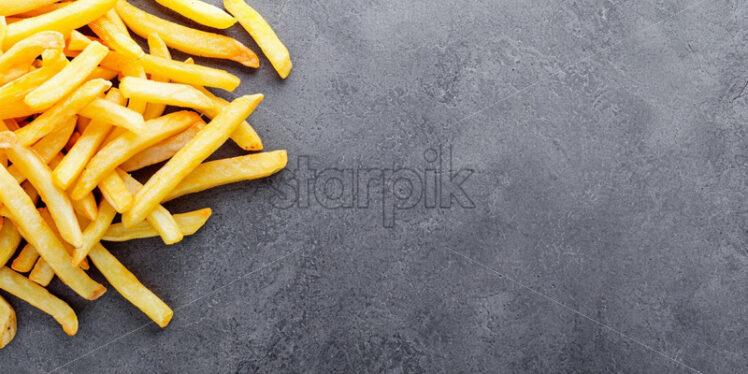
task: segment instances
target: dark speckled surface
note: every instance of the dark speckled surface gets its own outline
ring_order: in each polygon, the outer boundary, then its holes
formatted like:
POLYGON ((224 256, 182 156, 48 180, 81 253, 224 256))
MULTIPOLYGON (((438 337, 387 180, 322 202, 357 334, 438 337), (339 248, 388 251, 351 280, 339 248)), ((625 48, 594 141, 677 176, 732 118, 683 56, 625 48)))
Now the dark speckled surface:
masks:
MULTIPOLYGON (((241 75, 244 83, 233 95, 263 92, 267 97, 251 118, 269 150, 288 149, 291 160, 288 171, 264 181, 234 185, 180 199, 167 207, 177 212, 211 206, 215 213, 203 231, 170 248, 153 239, 109 246, 113 253, 176 311, 171 325, 162 331, 112 290, 96 302, 85 302, 55 281, 51 288, 77 310, 81 326, 78 336, 68 338, 51 318, 10 296, 19 316, 19 334, 0 354, 1 373, 286 372, 735 373, 748 371, 748 29, 748 4, 739 0, 580 1, 348 1, 252 1, 288 45, 296 67, 285 83, 276 78, 266 59, 258 72, 245 72, 236 64, 202 60, 241 75), (373 183, 350 183, 373 171, 373 183)), ((180 19, 151 1, 139 0, 144 9, 180 19)), ((255 47, 240 27, 228 33, 255 47)), ((229 144, 216 157, 241 154, 229 144)))

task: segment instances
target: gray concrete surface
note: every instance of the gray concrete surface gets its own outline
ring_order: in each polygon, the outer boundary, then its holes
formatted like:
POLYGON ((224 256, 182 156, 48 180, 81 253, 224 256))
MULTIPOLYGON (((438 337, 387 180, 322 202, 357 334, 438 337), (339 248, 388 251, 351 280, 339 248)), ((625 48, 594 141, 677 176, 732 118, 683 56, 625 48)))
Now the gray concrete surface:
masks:
MULTIPOLYGON (((213 373, 265 372, 736 373, 748 371, 748 33, 748 3, 736 0, 564 1, 272 1, 253 1, 293 53, 295 68, 287 82, 278 81, 266 60, 258 72, 246 72, 235 64, 197 59, 241 74, 244 82, 235 94, 264 92, 267 99, 251 118, 269 150, 288 149, 291 159, 288 171, 264 181, 234 185, 184 198, 169 205, 176 212, 211 206, 215 214, 203 230, 176 246, 164 247, 157 239, 110 245, 112 252, 176 311, 172 324, 162 331, 112 290, 96 302, 84 302, 55 281, 51 288, 74 306, 82 325, 77 336, 67 338, 53 320, 15 298, 8 298, 18 311, 19 334, 0 355, 2 373, 213 373), (349 182, 374 170, 369 190, 349 182), (418 184, 436 174, 438 190, 418 184), (303 181, 317 184, 305 193, 303 181)), ((141 0, 143 8, 179 19, 151 1, 141 0)), ((227 32, 254 47, 240 28, 227 32)), ((240 154, 235 147, 225 146, 217 157, 240 154)))

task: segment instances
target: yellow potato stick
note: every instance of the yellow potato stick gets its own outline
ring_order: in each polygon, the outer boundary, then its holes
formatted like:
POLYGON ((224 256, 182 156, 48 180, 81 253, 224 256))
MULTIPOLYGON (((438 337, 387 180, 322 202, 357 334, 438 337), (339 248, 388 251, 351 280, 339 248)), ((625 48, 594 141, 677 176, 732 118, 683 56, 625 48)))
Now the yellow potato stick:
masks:
POLYGON ((224 6, 239 22, 248 32, 262 50, 281 78, 285 79, 289 74, 292 68, 292 64, 288 50, 280 40, 270 26, 260 14, 246 3, 245 0, 223 0, 224 6))
POLYGON ((53 295, 43 287, 29 280, 21 275, 6 267, 0 268, 0 289, 5 291, 25 301, 53 317, 62 327, 65 332, 69 335, 75 335, 78 329, 78 321, 74 311, 68 304, 53 295))
MULTIPOLYGON (((159 57, 166 61, 171 61, 171 56, 168 48, 161 38, 156 33, 148 36, 147 40, 149 48, 149 52, 151 55, 159 57)), ((158 103, 149 103, 143 115, 145 119, 151 119, 159 117, 163 114, 166 108, 166 104, 158 103)), ((162 76, 157 73, 148 72, 145 67, 141 58, 140 62, 146 72, 150 74, 150 79, 159 82, 169 82, 170 80, 167 76, 162 76)))
POLYGON ((4 16, 17 15, 47 6, 58 1, 59 0, 7 0, 3 1, 0 1, 0 16, 4 16))
POLYGON ((26 18, 34 17, 51 12, 51 11, 59 9, 71 4, 75 0, 71 0, 67 1, 62 1, 57 3, 45 5, 35 9, 27 11, 22 13, 16 14, 17 17, 26 18))
POLYGON ((200 120, 197 124, 176 135, 173 136, 137 154, 121 165, 120 168, 125 171, 131 171, 140 169, 169 159, 180 149, 190 141, 206 124, 200 120))
MULTIPOLYGON (((89 160, 94 154, 110 131, 112 127, 108 122, 96 120, 89 123, 74 146, 69 151, 58 166, 54 170, 53 176, 55 184, 64 189, 68 188, 80 174, 89 160)), ((115 104, 124 105, 126 100, 117 89, 109 89, 105 99, 115 104)))
POLYGON ((158 103, 176 106, 206 110, 210 110, 213 104, 211 100, 198 90, 191 86, 183 84, 158 82, 140 78, 128 77, 124 77, 120 83, 119 88, 125 97, 132 99, 138 99, 153 103, 158 103))
POLYGON ((200 24, 219 29, 227 29, 236 23, 236 19, 221 9, 213 5, 197 0, 155 0, 160 4, 200 24))
MULTIPOLYGON (((39 211, 42 217, 46 223, 50 228, 59 240, 60 238, 59 233, 53 219, 50 214, 48 209, 44 208, 40 208, 39 211)), ((63 241, 62 242, 64 247, 68 254, 72 256, 74 252, 74 247, 63 241)), ((88 270, 89 266, 88 262, 84 260, 80 264, 80 268, 84 270, 88 270)))
POLYGON ((29 93, 24 100, 27 105, 34 109, 45 109, 50 107, 81 85, 88 76, 93 73, 99 64, 108 53, 108 49, 97 42, 92 42, 85 49, 57 74, 29 93))
POLYGON ((117 77, 119 73, 115 71, 105 68, 99 66, 95 68, 93 72, 89 74, 86 80, 101 79, 107 80, 111 80, 117 77))
POLYGON ((223 185, 238 182, 262 178, 276 173, 286 167, 287 161, 287 153, 283 150, 278 151, 266 152, 213 161, 204 163, 197 167, 172 190, 163 201, 167 201, 178 197, 223 185))
MULTIPOLYGON (((149 222, 144 221, 127 229, 122 223, 111 224, 104 235, 100 240, 118 242, 147 238, 158 237, 159 233, 149 222)), ((195 211, 178 214, 174 214, 173 216, 181 232, 186 236, 192 235, 200 229, 206 223, 212 212, 211 208, 205 208, 195 211)))
POLYGON ((124 0, 118 0, 116 4, 116 10, 124 22, 134 33, 146 39, 150 34, 157 33, 168 46, 189 54, 198 56, 227 59, 236 61, 246 66, 255 68, 259 66, 259 60, 253 51, 235 39, 221 35, 202 31, 183 26, 157 17, 135 7, 124 0))
POLYGON ((96 217, 86 228, 83 233, 83 244, 75 249, 72 259, 72 264, 77 266, 84 260, 95 244, 97 244, 107 232, 116 214, 115 208, 104 199, 101 203, 96 217))
POLYGON ((25 105, 22 101, 18 101, 10 104, 0 106, 0 119, 7 119, 28 117, 39 112, 25 105))
POLYGON ((2 228, 0 231, 0 266, 4 266, 16 251, 21 241, 21 236, 12 221, 6 218, 2 228))
POLYGON ((78 0, 65 7, 34 17, 24 19, 8 26, 6 37, 3 43, 4 48, 9 48, 21 40, 40 31, 54 30, 66 35, 72 31, 86 25, 102 16, 112 7, 116 0, 78 0))
POLYGON ((183 179, 226 141, 244 119, 248 117, 265 96, 261 94, 241 96, 229 104, 183 148, 176 154, 158 171, 147 182, 135 195, 132 208, 123 215, 123 221, 126 226, 131 226, 144 220, 158 205, 179 183, 183 179))
MULTIPOLYGON (((6 150, 8 158, 21 172, 38 191, 41 198, 46 204, 63 239, 74 246, 79 246, 82 242, 82 234, 70 200, 66 193, 54 184, 49 166, 30 149, 16 143, 6 150)), ((13 136, 12 132, 2 132, 0 136, 13 136)))
POLYGON ((100 181, 122 163, 139 152, 185 129, 195 123, 200 118, 195 112, 179 111, 146 122, 146 126, 150 129, 146 134, 138 134, 127 132, 123 133, 101 148, 89 162, 77 182, 71 194, 72 199, 78 199, 95 188, 100 181))
MULTIPOLYGON (((263 149, 263 145, 261 139, 254 129, 247 121, 243 121, 236 130, 232 133, 231 138, 238 146, 247 151, 259 151, 263 149)), ((213 107, 203 112, 207 117, 213 119, 229 104, 229 102, 221 98, 214 95, 202 87, 196 87, 213 101, 213 107)))
POLYGON ((81 110, 79 114, 92 120, 106 121, 115 126, 121 127, 136 133, 144 133, 147 129, 142 114, 127 108, 111 101, 97 98, 81 110))
POLYGON ((123 213, 131 208, 133 201, 133 196, 131 191, 127 187, 122 178, 115 172, 111 172, 99 182, 98 187, 106 201, 108 201, 115 209, 118 213, 123 213))
MULTIPOLYGON (((32 148, 34 152, 44 163, 48 164, 52 161, 54 157, 58 155, 68 140, 75 127, 76 122, 75 115, 67 119, 60 126, 36 143, 32 148)), ((20 171, 16 165, 12 165, 7 169, 19 184, 26 179, 25 175, 20 171)))
POLYGON ((62 49, 65 45, 64 37, 61 33, 53 31, 42 31, 22 40, 5 51, 0 57, 0 72, 4 73, 13 66, 22 66, 26 68, 45 50, 50 49, 62 49))
POLYGON ((33 245, 27 243, 22 249, 16 257, 11 264, 12 269, 18 272, 25 273, 30 271, 38 259, 39 255, 33 245))
POLYGON ((14 309, 7 302, 4 298, 0 297, 0 349, 1 349, 8 345, 13 339, 17 330, 17 318, 14 309))
MULTIPOLYGON (((27 181, 21 184, 22 189, 31 200, 34 205, 38 202, 38 194, 32 185, 27 181)), ((7 207, 3 206, 0 206, 0 216, 11 218, 12 215, 7 207)))
POLYGON ((107 250, 102 245, 97 243, 91 251, 89 255, 94 264, 114 288, 126 299, 143 312, 158 325, 163 328, 168 325, 173 315, 173 311, 160 299, 148 289, 140 283, 136 277, 127 269, 107 250))
POLYGON ((51 78, 65 67, 69 63, 63 56, 59 54, 57 60, 48 64, 38 69, 33 71, 0 87, 0 107, 22 101, 27 94, 40 85, 51 78))
POLYGON ((77 214, 90 220, 94 220, 97 215, 97 207, 95 198, 93 194, 89 193, 83 198, 79 200, 72 200, 73 208, 77 214))
POLYGON ((19 142, 23 145, 28 145, 32 144, 52 131, 63 121, 67 118, 75 114, 92 101, 102 93, 111 87, 112 83, 108 81, 98 79, 87 82, 70 95, 62 100, 46 111, 29 124, 15 132, 19 142))
POLYGON ((52 268, 40 257, 29 274, 28 279, 44 287, 48 286, 51 281, 54 277, 54 272, 52 268))
MULTIPOLYGON (((123 78, 127 77, 131 77, 134 79, 146 79, 147 77, 145 71, 143 67, 140 63, 133 60, 125 60, 128 62, 124 65, 123 72, 123 78)), ((144 113, 147 108, 148 103, 145 99, 139 98, 129 98, 128 96, 129 100, 127 107, 139 113, 144 113)), ((120 81, 120 91, 123 92, 121 85, 122 78, 120 81)))
POLYGON ((128 32, 120 29, 117 24, 107 17, 102 17, 88 24, 91 29, 104 43, 104 44, 112 49, 132 58, 137 58, 143 56, 145 53, 141 48, 130 36, 128 32))
POLYGON ((115 24, 120 31, 127 34, 129 38, 129 31, 126 26, 122 20, 116 12, 115 8, 111 8, 105 15, 105 17, 115 24))
POLYGON ((147 73, 162 76, 168 76, 171 81, 185 84, 205 86, 219 88, 229 91, 233 91, 240 85, 240 79, 224 70, 209 67, 170 60, 161 57, 150 55, 145 55, 139 60, 147 73))
MULTIPOLYGON (((165 244, 173 244, 182 240, 184 236, 174 218, 167 209, 160 205, 158 205, 146 218, 147 222, 151 224, 158 232, 165 244)), ((136 179, 120 169, 118 172, 127 185, 131 192, 135 193, 143 187, 136 179)))
POLYGON ((5 16, 0 16, 0 54, 2 54, 3 52, 2 44, 3 46, 3 41, 7 32, 7 24, 5 16))
POLYGON ((72 51, 81 51, 85 49, 88 45, 92 43, 91 39, 85 35, 76 30, 72 30, 70 35, 67 46, 67 50, 72 51))

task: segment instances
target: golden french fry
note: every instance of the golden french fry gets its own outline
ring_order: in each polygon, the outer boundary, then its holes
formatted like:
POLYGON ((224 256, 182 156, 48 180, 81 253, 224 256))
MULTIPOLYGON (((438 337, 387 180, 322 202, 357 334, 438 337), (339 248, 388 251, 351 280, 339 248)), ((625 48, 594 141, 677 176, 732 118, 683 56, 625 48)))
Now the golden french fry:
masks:
POLYGON ((201 121, 180 133, 169 138, 147 149, 140 152, 129 159, 120 166, 123 171, 130 171, 137 170, 169 159, 193 138, 206 124, 201 120, 201 121))
POLYGON ((5 218, 5 222, 0 230, 0 266, 4 266, 16 251, 21 241, 21 236, 14 224, 11 220, 5 218))
POLYGON ((98 19, 88 24, 91 29, 108 47, 125 55, 134 58, 142 57, 145 53, 137 43, 132 39, 127 31, 124 31, 111 19, 105 16, 98 19))
MULTIPOLYGON (((167 61, 171 61, 171 56, 167 46, 157 34, 153 34, 148 36, 147 40, 149 48, 149 53, 154 56, 157 56, 167 61)), ((151 119, 159 117, 163 114, 166 108, 166 104, 158 103, 149 103, 143 115, 144 119, 151 119)), ((170 82, 169 78, 158 74, 150 73, 150 79, 159 82, 170 82)), ((148 73, 141 59, 141 64, 146 72, 148 73)))
POLYGON ((111 8, 105 15, 110 21, 114 23, 121 32, 125 33, 129 36, 129 31, 126 26, 122 20, 116 12, 115 8, 111 8))
MULTIPOLYGON (((62 189, 67 189, 80 174, 89 160, 94 154, 110 131, 112 127, 108 122, 96 120, 89 123, 76 143, 69 151, 58 166, 55 169, 53 173, 54 182, 62 189)), ((119 105, 124 105, 126 100, 117 89, 109 89, 105 99, 119 105)))
MULTIPOLYGON (((127 241, 135 239, 149 238, 159 236, 159 232, 147 221, 144 221, 127 229, 122 223, 111 224, 104 235, 100 240, 118 242, 127 241)), ((205 225, 212 212, 211 208, 205 208, 199 210, 178 214, 174 214, 173 216, 181 232, 186 236, 192 235, 205 225)))
MULTIPOLYGON (((41 6, 37 8, 20 13, 14 15, 21 18, 26 18, 35 17, 44 14, 71 4, 72 0, 70 1, 64 1, 57 3, 50 4, 41 6)), ((49 1, 47 0, 31 0, 34 1, 49 1)))
POLYGON ((292 68, 292 64, 288 50, 280 40, 270 26, 260 14, 246 3, 245 0, 223 0, 224 6, 239 22, 248 32, 262 50, 281 78, 285 79, 289 74, 292 68))
POLYGON ((20 14, 39 8, 46 6, 53 3, 57 2, 59 0, 7 0, 5 1, 0 1, 0 16, 5 16, 16 15, 20 14))
POLYGON ((78 199, 93 190, 103 178, 120 164, 139 152, 183 130, 197 121, 199 117, 195 112, 182 111, 173 113, 149 121, 145 124, 150 130, 144 134, 137 134, 129 132, 125 132, 102 147, 90 161, 77 182, 71 194, 72 199, 78 199))
POLYGON ((287 163, 287 154, 285 150, 266 152, 213 161, 204 163, 197 167, 172 190, 163 201, 167 201, 178 197, 231 183, 262 178, 273 174, 285 168, 287 163))
POLYGON ((240 82, 239 78, 223 70, 209 67, 170 60, 156 56, 150 55, 144 55, 140 61, 147 73, 160 75, 169 77, 171 81, 193 85, 198 85, 219 88, 229 91, 233 91, 239 86, 240 82))
POLYGON ((99 66, 95 68, 93 72, 86 78, 86 80, 101 79, 107 80, 111 80, 118 76, 118 72, 105 68, 99 66))
POLYGON ((148 289, 140 283, 134 275, 128 270, 108 251, 98 242, 90 252, 89 255, 94 264, 114 288, 124 297, 144 313, 161 327, 166 327, 170 321, 173 315, 173 311, 160 299, 148 289))
POLYGON ((83 244, 79 247, 75 249, 72 259, 72 264, 77 266, 84 260, 95 244, 97 244, 107 232, 116 214, 115 210, 110 203, 103 199, 98 210, 98 214, 94 220, 87 226, 83 233, 83 244))
POLYGON ((54 277, 54 272, 52 268, 40 257, 29 274, 28 279, 44 287, 48 286, 51 281, 54 277))
POLYGON ((95 198, 93 193, 88 193, 83 199, 77 200, 72 200, 73 208, 77 214, 90 220, 94 220, 97 215, 97 207, 95 198))
MULTIPOLYGON (((236 130, 232 133, 231 138, 238 146, 247 151, 258 151, 263 149, 263 145, 260 137, 247 121, 243 121, 236 130)), ((226 100, 216 96, 211 93, 206 89, 202 87, 195 87, 211 99, 213 103, 213 107, 203 112, 208 118, 213 119, 230 103, 226 100)))
MULTIPOLYGON (((131 77, 134 79, 147 79, 147 76, 141 63, 131 60, 127 60, 128 62, 124 65, 121 78, 120 79, 120 84, 119 89, 124 95, 124 91, 121 85, 122 80, 126 77, 131 77)), ((148 103, 145 99, 137 97, 129 97, 125 95, 129 100, 127 107, 142 114, 147 108, 148 103)))
MULTIPOLYGON (((76 123, 76 117, 72 116, 63 121, 61 125, 36 143, 32 148, 35 154, 40 157, 43 162, 49 164, 59 153, 65 145, 72 133, 76 123)), ((26 178, 22 171, 15 165, 11 165, 8 170, 18 183, 22 183, 26 178)))
POLYGON ((197 0, 155 0, 160 4, 200 24, 211 27, 221 29, 227 29, 236 23, 236 19, 221 9, 213 5, 197 0))
POLYGON ((9 48, 21 40, 39 31, 52 30, 58 31, 65 35, 69 34, 72 30, 82 27, 104 15, 112 7, 116 0, 78 0, 65 7, 34 17, 21 20, 8 26, 6 37, 3 43, 4 48, 9 48))
MULTIPOLYGON (((5 51, 0 57, 0 72, 5 72, 12 67, 17 66, 21 66, 28 67, 44 50, 51 49, 62 49, 65 45, 64 37, 61 33, 53 31, 43 31, 32 35, 27 38, 20 41, 5 51)), ((6 41, 9 36, 6 34, 6 41)))
POLYGON ((38 117, 28 125, 16 131, 15 133, 20 144, 24 145, 28 145, 32 144, 52 131, 65 119, 75 114, 92 101, 99 95, 111 87, 112 83, 108 81, 98 79, 87 82, 70 95, 59 102, 38 117))
POLYGON ((67 45, 67 50, 72 51, 81 51, 85 49, 88 45, 92 43, 92 40, 87 36, 83 34, 76 30, 72 30, 67 45))
MULTIPOLYGON (((39 211, 46 224, 48 225, 58 239, 60 241, 60 236, 59 232, 49 211, 47 208, 40 208, 39 211)), ((61 241, 64 247, 68 254, 72 256, 74 253, 74 247, 63 241, 61 241)), ((88 270, 89 266, 88 262, 84 259, 80 264, 80 268, 84 270, 88 270)))
POLYGON ((143 188, 136 192, 132 208, 123 215, 123 221, 126 226, 131 226, 144 220, 156 207, 179 183, 183 179, 227 140, 243 120, 247 118, 264 97, 261 93, 239 97, 231 103, 193 138, 189 143, 176 154, 158 171, 150 178, 143 188))
POLYGON ((147 129, 145 125, 144 119, 142 114, 127 108, 111 101, 97 98, 81 110, 79 114, 92 120, 97 120, 107 122, 113 125, 124 128, 132 132, 139 133, 145 132, 147 129))
POLYGON ((255 68, 259 66, 259 60, 253 51, 238 41, 226 36, 202 31, 183 26, 157 17, 135 7, 124 0, 118 0, 116 5, 117 12, 128 27, 135 33, 144 38, 151 34, 158 33, 168 46, 189 54, 200 56, 227 59, 236 61, 246 66, 255 68))
POLYGON ((3 42, 4 39, 7 32, 7 24, 5 16, 0 16, 0 53, 2 53, 4 49, 2 48, 3 42))
MULTIPOLYGON (((70 200, 65 192, 55 185, 52 180, 51 170, 47 164, 37 156, 35 152, 28 148, 16 143, 5 150, 9 159, 37 190, 41 198, 46 204, 63 239, 76 247, 82 244, 82 234, 70 200)), ((0 136, 14 138, 13 132, 2 132, 0 136)))
POLYGON ((114 172, 111 172, 99 182, 98 186, 103 196, 115 209, 118 213, 123 213, 131 208, 133 200, 132 192, 128 189, 126 184, 118 173, 114 172))
POLYGON ((0 106, 0 119, 8 119, 29 117, 30 116, 38 113, 38 111, 32 109, 27 106, 22 101, 18 101, 7 105, 0 106))
POLYGON ((15 311, 5 299, 0 296, 0 349, 1 349, 8 345, 13 339, 17 330, 17 321, 15 311))
POLYGON ((191 86, 183 84, 159 82, 140 78, 130 77, 125 77, 120 82, 119 88, 125 97, 132 99, 140 99, 148 102, 206 110, 212 108, 213 104, 211 100, 198 90, 191 86))
MULTIPOLYGON (((38 193, 32 185, 27 181, 26 181, 21 184, 22 189, 31 200, 34 205, 38 202, 38 193)), ((12 218, 12 214, 8 208, 4 206, 0 206, 0 213, 3 217, 12 218)))
POLYGON ((25 97, 24 101, 30 108, 40 110, 48 108, 69 94, 82 84, 87 77, 94 72, 96 68, 103 59, 108 53, 109 49, 97 42, 92 42, 85 49, 57 74, 32 91, 25 97))
POLYGON ((63 55, 59 54, 57 59, 42 67, 12 81, 0 87, 0 107, 13 105, 18 102, 22 101, 27 94, 62 70, 68 63, 67 59, 63 55))
POLYGON ((38 259, 39 255, 33 245, 27 243, 22 249, 11 264, 11 268, 16 271, 23 273, 29 272, 32 268, 38 259))
POLYGON ((21 275, 6 267, 0 268, 0 288, 13 295, 25 301, 53 317, 62 327, 65 332, 69 335, 75 335, 78 328, 78 322, 75 314, 68 304, 51 294, 43 287, 29 280, 21 275))
MULTIPOLYGON (((173 244, 182 240, 184 236, 174 218, 166 208, 159 204, 147 217, 146 219, 158 232, 165 244, 173 244)), ((135 179, 127 173, 119 169, 118 172, 127 185, 131 192, 135 193, 142 188, 142 185, 135 179)))

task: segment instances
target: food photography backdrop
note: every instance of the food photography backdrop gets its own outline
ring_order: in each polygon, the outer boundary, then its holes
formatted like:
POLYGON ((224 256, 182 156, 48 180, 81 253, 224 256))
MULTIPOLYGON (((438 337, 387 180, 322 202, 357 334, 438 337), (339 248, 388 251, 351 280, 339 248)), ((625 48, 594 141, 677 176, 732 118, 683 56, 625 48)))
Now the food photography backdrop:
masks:
MULTIPOLYGON (((96 302, 86 302, 56 278, 48 288, 75 309, 81 327, 75 336, 67 336, 51 317, 2 291, 17 313, 19 334, 0 353, 1 373, 244 373, 327 372, 458 373, 738 373, 748 371, 748 3, 740 0, 559 0, 397 1, 375 0, 248 0, 265 18, 289 50, 295 68, 282 81, 247 33, 238 24, 222 32, 257 51, 261 67, 253 70, 232 61, 195 57, 196 63, 227 70, 243 80, 235 92, 212 91, 227 99, 260 92, 266 97, 249 118, 268 151, 287 149, 288 168, 268 178, 234 184, 183 197, 164 205, 175 214, 211 206, 213 214, 203 229, 174 246, 165 246, 159 237, 104 245, 175 312, 172 322, 163 330, 111 288, 96 302)), ((151 0, 133 0, 129 3, 168 20, 210 31, 151 0)), ((229 141, 210 159, 246 154, 229 141)), ((108 287, 102 275, 92 268, 90 276, 108 287)), ((171 48, 175 60, 190 57, 171 48)))

